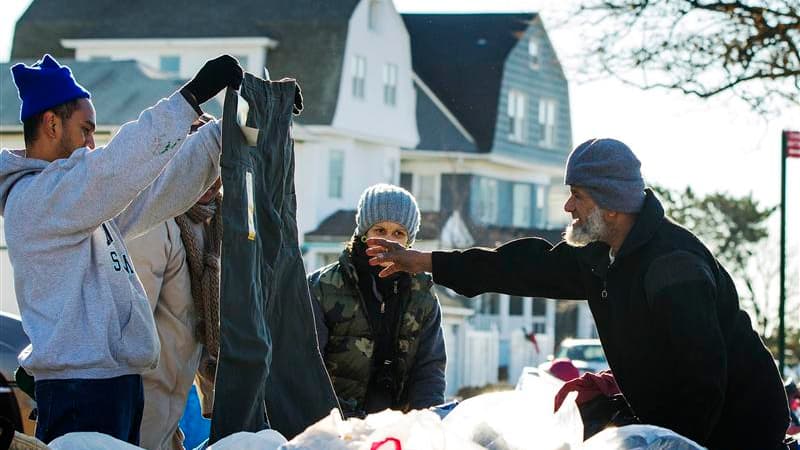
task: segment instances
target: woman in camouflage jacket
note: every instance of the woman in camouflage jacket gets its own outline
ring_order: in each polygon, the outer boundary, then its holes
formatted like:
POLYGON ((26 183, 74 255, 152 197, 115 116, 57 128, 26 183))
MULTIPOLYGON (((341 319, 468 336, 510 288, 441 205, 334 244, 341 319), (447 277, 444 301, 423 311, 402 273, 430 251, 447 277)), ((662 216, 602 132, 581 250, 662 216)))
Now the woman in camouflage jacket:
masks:
POLYGON ((308 278, 314 306, 321 351, 343 411, 348 416, 360 416, 390 408, 404 411, 429 407, 444 402, 446 353, 441 325, 441 308, 434 292, 430 275, 425 273, 411 275, 403 273, 387 278, 378 278, 378 272, 383 268, 370 266, 365 251, 367 237, 383 237, 410 247, 419 229, 420 214, 413 195, 396 186, 380 184, 366 189, 360 198, 354 235, 336 262, 315 271, 308 278))

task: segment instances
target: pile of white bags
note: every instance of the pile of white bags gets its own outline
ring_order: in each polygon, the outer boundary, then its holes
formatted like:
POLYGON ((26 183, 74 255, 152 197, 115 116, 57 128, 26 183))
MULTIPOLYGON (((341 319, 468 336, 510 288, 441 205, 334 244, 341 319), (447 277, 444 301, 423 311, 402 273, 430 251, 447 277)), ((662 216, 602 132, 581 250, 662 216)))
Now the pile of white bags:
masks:
POLYGON ((544 401, 536 392, 509 391, 481 395, 462 402, 443 420, 436 414, 428 410, 413 411, 406 414, 389 410, 370 415, 363 420, 356 419, 342 420, 336 410, 283 446, 281 450, 508 450, 578 450, 582 444, 583 427, 573 394, 567 398, 564 405, 555 416, 552 412, 552 394, 544 401))
POLYGON ((442 425, 442 421, 436 413, 426 410, 412 411, 406 414, 388 410, 370 415, 363 420, 357 419, 342 420, 335 409, 330 415, 310 427, 281 448, 281 450, 406 450, 479 450, 483 448, 471 443, 464 438, 456 435, 442 425))
MULTIPOLYGON (((576 393, 571 393, 557 413, 553 414, 554 387, 545 383, 535 383, 522 391, 510 391, 485 394, 466 400, 457 406, 443 419, 436 413, 426 410, 412 411, 406 414, 388 410, 370 415, 364 419, 343 420, 336 409, 289 442, 276 431, 266 430, 256 433, 237 433, 215 443, 207 450, 640 450, 703 450, 701 446, 668 430, 654 426, 636 425, 606 430, 582 443, 583 425, 575 401, 576 393)), ((105 435, 94 433, 72 433, 57 439, 50 444, 51 450, 134 450, 138 448, 105 435)))

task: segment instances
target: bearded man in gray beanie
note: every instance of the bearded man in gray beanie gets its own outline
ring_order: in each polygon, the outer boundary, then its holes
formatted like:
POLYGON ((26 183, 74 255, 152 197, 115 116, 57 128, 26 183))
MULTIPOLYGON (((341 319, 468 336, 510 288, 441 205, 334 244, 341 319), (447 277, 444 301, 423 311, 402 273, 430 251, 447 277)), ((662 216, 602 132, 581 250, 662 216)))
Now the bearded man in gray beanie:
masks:
POLYGON ((432 287, 431 276, 425 273, 408 274, 402 271, 381 279, 378 275, 382 268, 370 266, 366 251, 368 238, 380 238, 406 249, 414 243, 420 224, 420 213, 414 197, 403 188, 380 183, 366 189, 360 199, 356 216, 356 226, 353 236, 337 262, 319 269, 308 277, 321 351, 342 409, 347 417, 360 417, 389 408, 405 411, 433 406, 444 402, 446 356, 441 320, 441 308, 432 287))
POLYGON ((431 272, 435 282, 470 297, 486 292, 560 299, 588 299, 608 362, 635 421, 668 428, 711 449, 786 449, 783 440, 789 421, 787 399, 772 356, 752 328, 749 317, 741 308, 732 278, 697 237, 665 216, 660 200, 645 185, 640 172, 640 162, 624 143, 611 139, 593 139, 580 144, 568 157, 565 179, 571 193, 563 209, 573 217, 565 232, 565 241, 554 245, 540 238, 517 239, 494 249, 422 252, 406 249, 382 239, 368 239, 370 264, 385 266, 379 276, 392 276, 398 272, 431 272))

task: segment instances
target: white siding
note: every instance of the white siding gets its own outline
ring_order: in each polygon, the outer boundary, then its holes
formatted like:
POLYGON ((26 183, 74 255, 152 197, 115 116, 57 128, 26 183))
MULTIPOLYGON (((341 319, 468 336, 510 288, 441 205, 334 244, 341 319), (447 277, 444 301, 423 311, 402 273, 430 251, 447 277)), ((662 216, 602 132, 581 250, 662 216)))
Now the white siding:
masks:
POLYGON ((342 136, 327 136, 322 140, 297 142, 295 146, 296 160, 296 189, 298 210, 297 214, 298 226, 301 242, 304 234, 315 229, 321 221, 340 209, 356 210, 360 195, 366 187, 379 183, 396 183, 400 148, 384 145, 379 145, 342 136), (342 151, 344 158, 344 173, 341 198, 330 198, 329 193, 330 178, 329 167, 329 155, 331 150, 342 151))
POLYGON ((412 82, 411 54, 409 37, 401 18, 390 0, 378 0, 379 7, 373 10, 377 16, 373 17, 377 25, 374 30, 369 28, 369 0, 363 0, 355 9, 349 23, 339 97, 333 124, 336 128, 355 131, 372 136, 376 139, 384 139, 412 149, 419 140, 416 123, 416 97, 412 82), (353 76, 355 72, 356 56, 363 57, 366 63, 366 75, 363 98, 353 96, 353 76), (387 63, 396 67, 396 86, 395 105, 384 102, 385 88, 384 73, 387 63))

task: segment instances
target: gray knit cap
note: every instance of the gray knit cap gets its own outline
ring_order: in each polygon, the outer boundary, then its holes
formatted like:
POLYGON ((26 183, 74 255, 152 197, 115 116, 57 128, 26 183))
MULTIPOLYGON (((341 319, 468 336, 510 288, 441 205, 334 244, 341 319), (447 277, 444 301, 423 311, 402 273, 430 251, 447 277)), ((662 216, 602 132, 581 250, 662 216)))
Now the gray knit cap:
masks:
POLYGON ((411 193, 398 186, 386 184, 377 184, 368 188, 363 192, 359 201, 356 217, 356 235, 363 235, 375 224, 382 221, 390 221, 403 225, 408 233, 408 246, 413 243, 419 229, 420 219, 420 213, 415 199, 411 193))
POLYGON ((641 210, 645 198, 644 183, 640 170, 641 163, 627 145, 617 140, 607 139, 590 139, 576 147, 569 156, 566 167, 565 180, 566 185, 581 187, 587 190, 594 201, 602 208, 608 210, 629 213, 636 213, 641 210))

